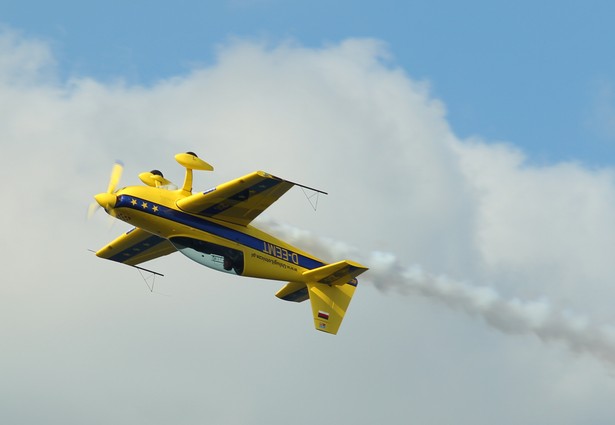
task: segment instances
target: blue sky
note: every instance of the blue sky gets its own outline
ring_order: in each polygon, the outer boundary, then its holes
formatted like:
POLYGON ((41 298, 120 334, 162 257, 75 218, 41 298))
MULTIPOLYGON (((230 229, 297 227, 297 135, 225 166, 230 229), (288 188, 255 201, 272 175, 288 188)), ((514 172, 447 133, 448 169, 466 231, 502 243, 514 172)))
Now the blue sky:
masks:
POLYGON ((460 137, 478 135, 488 140, 506 141, 522 147, 538 164, 571 159, 599 166, 610 165, 615 159, 615 135, 603 121, 610 118, 612 100, 610 90, 615 72, 615 60, 611 52, 613 4, 607 1, 546 1, 536 2, 450 1, 374 2, 328 1, 230 0, 213 2, 182 1, 174 2, 117 1, 97 2, 58 1, 53 3, 36 1, 4 2, 0 6, 2 22, 28 35, 52 41, 61 76, 86 75, 102 79, 120 78, 135 84, 147 84, 184 73, 196 65, 213 62, 217 45, 235 37, 264 40, 274 43, 289 39, 306 46, 317 47, 349 37, 373 37, 388 43, 392 57, 391 66, 401 66, 412 78, 428 80, 435 95, 447 105, 449 122, 460 137))

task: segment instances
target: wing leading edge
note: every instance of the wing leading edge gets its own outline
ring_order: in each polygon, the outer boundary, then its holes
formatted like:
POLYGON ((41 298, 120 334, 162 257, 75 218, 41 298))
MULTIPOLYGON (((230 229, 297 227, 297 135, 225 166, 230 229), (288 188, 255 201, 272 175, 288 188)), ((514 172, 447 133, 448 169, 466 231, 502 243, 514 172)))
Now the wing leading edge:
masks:
POLYGON ((98 257, 107 259, 132 266, 163 256, 176 252, 176 250, 168 240, 149 233, 139 228, 134 228, 119 237, 95 253, 98 257))

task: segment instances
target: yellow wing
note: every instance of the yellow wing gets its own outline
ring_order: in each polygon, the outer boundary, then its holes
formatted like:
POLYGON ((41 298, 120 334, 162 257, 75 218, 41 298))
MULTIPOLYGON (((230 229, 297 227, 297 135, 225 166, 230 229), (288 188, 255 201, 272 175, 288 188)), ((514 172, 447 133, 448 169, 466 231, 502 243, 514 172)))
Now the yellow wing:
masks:
POLYGON ((97 256, 103 258, 133 266, 146 261, 170 254, 176 251, 172 244, 167 240, 147 232, 139 228, 135 228, 117 238, 109 244, 96 252, 97 256))
POLYGON ((194 194, 178 201, 177 206, 184 211, 195 214, 218 219, 243 226, 247 225, 285 193, 295 184, 268 174, 262 171, 257 171, 218 186, 205 192, 194 194))

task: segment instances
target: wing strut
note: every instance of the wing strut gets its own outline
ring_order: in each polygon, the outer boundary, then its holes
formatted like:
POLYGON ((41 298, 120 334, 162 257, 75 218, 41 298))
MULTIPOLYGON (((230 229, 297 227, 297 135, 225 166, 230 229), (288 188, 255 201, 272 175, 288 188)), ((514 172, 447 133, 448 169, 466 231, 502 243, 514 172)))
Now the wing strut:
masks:
POLYGON ((154 291, 154 287, 156 279, 156 276, 163 276, 162 274, 149 270, 136 266, 131 266, 137 268, 142 278, 149 290, 153 293, 154 291))
POLYGON ((287 180, 276 177, 277 179, 285 181, 301 188, 308 201, 312 207, 316 212, 318 204, 320 194, 328 195, 328 193, 324 191, 308 186, 287 180))
MULTIPOLYGON (((128 264, 124 263, 120 263, 138 270, 142 278, 150 291, 150 292, 154 292, 154 287, 156 276, 164 277, 164 274, 148 269, 135 265, 128 264)), ((87 250, 91 252, 96 253, 96 251, 89 249, 87 250)))
POLYGON ((306 198, 314 210, 315 211, 316 211, 318 206, 319 196, 323 192, 312 190, 312 194, 307 191, 312 189, 306 189, 306 187, 302 186, 300 186, 302 191, 304 194, 306 198))

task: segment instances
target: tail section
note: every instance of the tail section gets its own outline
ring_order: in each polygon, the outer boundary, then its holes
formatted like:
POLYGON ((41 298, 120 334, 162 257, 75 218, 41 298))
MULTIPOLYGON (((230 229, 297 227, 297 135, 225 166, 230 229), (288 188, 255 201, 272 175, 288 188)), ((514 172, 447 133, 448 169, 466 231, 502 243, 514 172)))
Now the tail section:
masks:
POLYGON ((341 324, 357 285, 356 277, 368 269, 357 263, 349 261, 341 261, 336 263, 323 266, 303 273, 306 282, 290 282, 275 295, 286 300, 300 302, 305 300, 309 297, 311 304, 315 328, 321 331, 333 334, 337 333, 341 324))
POLYGON ((342 286, 331 286, 314 283, 308 283, 309 294, 314 322, 315 328, 320 331, 326 332, 332 334, 337 334, 356 287, 350 284, 342 286))

